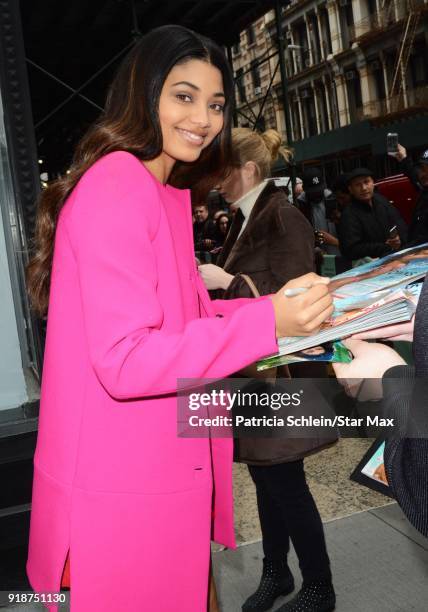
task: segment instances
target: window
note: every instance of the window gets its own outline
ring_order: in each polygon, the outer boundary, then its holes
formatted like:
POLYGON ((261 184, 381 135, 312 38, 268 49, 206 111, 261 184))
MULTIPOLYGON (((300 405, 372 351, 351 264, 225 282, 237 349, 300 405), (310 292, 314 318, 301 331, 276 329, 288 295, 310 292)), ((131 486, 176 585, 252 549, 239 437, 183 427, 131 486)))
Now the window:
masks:
POLYGON ((246 97, 245 86, 244 81, 243 68, 239 68, 237 71, 235 80, 238 92, 239 100, 241 103, 246 102, 246 97))
POLYGON ((427 84, 427 74, 426 57, 422 54, 419 54, 411 56, 410 61, 411 70, 413 83, 414 87, 422 86, 427 84))
POLYGON ((250 45, 254 44, 256 42, 255 35, 254 27, 252 24, 247 30, 247 44, 250 45))
POLYGON ((15 409, 24 404, 38 399, 39 395, 36 349, 31 318, 29 313, 23 279, 25 262, 23 258, 24 248, 20 230, 22 220, 15 200, 8 151, 2 102, 0 96, 0 268, 2 272, 2 286, 0 303, 1 333, 0 390, 0 412, 15 409))
POLYGON ((347 3, 345 9, 346 23, 348 27, 353 26, 354 24, 354 19, 352 5, 351 3, 347 3))
POLYGON ((332 53, 332 41, 329 21, 328 14, 326 9, 321 9, 320 12, 321 21, 323 33, 325 36, 325 40, 321 41, 324 46, 324 50, 326 55, 332 53))
POLYGON ((382 64, 380 60, 374 57, 369 63, 369 68, 371 71, 376 84, 377 98, 380 100, 384 99, 386 96, 385 84, 383 72, 382 64))
POLYGON ((254 88, 259 87, 260 87, 261 84, 258 60, 253 60, 251 63, 251 72, 252 80, 254 88))
POLYGON ((320 115, 320 122, 321 132, 325 132, 328 131, 328 125, 329 127, 328 119, 328 115, 326 99, 326 89, 321 81, 317 86, 318 96, 320 115))
POLYGON ((370 14, 370 15, 374 15, 376 12, 377 11, 376 0, 368 0, 368 10, 370 14))
POLYGON ((298 102, 296 98, 294 98, 291 103, 292 117, 293 140, 298 141, 302 139, 302 128, 300 120, 300 115, 298 106, 298 102))
MULTIPOLYGON (((306 125, 306 129, 305 132, 307 136, 314 136, 318 134, 316 117, 315 104, 314 99, 311 91, 305 90, 307 93, 303 96, 302 102, 304 117, 306 125)), ((304 92, 301 93, 304 94, 304 92)))
POLYGON ((358 109, 361 109, 363 105, 362 100, 361 86, 360 77, 358 71, 355 66, 350 66, 349 68, 345 68, 345 72, 344 72, 348 96, 349 108, 350 115, 351 121, 355 121, 357 118, 358 109))

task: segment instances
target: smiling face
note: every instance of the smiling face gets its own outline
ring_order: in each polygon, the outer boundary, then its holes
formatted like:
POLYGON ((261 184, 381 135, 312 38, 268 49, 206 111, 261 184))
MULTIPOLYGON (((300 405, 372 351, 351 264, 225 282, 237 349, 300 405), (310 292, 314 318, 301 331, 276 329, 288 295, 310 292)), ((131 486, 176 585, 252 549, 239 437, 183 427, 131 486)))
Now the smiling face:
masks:
POLYGON ((163 149, 161 155, 155 161, 157 178, 163 170, 163 179, 166 180, 176 161, 192 163, 198 159, 202 150, 210 145, 214 139, 222 131, 224 120, 223 116, 225 101, 222 76, 219 69, 205 61, 192 59, 184 63, 176 65, 169 73, 164 83, 159 102, 159 120, 161 128, 163 143, 163 149))
POLYGON ((348 189, 351 195, 356 199, 360 201, 369 202, 372 200, 374 191, 374 182, 372 176, 359 176, 361 177, 356 177, 349 182, 348 189))

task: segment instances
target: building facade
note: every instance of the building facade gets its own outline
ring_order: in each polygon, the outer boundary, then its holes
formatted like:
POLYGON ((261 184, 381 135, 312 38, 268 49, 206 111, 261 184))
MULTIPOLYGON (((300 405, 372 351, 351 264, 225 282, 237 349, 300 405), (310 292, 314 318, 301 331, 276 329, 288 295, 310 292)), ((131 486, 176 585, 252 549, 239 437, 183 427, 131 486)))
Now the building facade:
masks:
MULTIPOLYGON (((405 145, 415 148, 428 145, 423 133, 428 111, 428 0, 296 0, 283 10, 281 25, 285 47, 285 61, 288 84, 288 100, 291 118, 291 133, 286 135, 278 59, 275 14, 271 11, 241 34, 240 45, 234 48, 232 54, 237 86, 238 121, 240 125, 251 124, 251 119, 262 111, 264 121, 259 119, 258 127, 276 127, 293 145, 297 161, 323 160, 328 166, 329 158, 335 159, 336 171, 346 170, 385 152, 385 136, 388 131, 396 131, 405 145), (264 62, 257 67, 257 56, 264 62)), ((386 174, 392 170, 391 162, 385 158, 379 174, 386 174)))
POLYGON ((257 123, 257 127, 262 130, 271 127, 277 128, 280 117, 275 89, 269 86, 279 82, 278 71, 275 72, 275 60, 278 56, 276 47, 271 39, 267 25, 272 23, 272 11, 255 22, 240 35, 240 41, 232 47, 232 59, 235 76, 236 89, 237 121, 240 126, 249 126, 257 123))

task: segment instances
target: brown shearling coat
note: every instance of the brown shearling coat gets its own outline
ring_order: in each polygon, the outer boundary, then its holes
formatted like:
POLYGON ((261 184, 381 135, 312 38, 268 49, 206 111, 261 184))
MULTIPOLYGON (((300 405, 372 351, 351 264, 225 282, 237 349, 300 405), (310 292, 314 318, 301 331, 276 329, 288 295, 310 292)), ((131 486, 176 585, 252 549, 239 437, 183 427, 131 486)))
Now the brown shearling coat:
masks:
MULTIPOLYGON (((242 212, 238 209, 222 250, 216 263, 235 277, 223 296, 224 298, 253 297, 250 287, 241 274, 245 274, 250 277, 261 296, 276 292, 287 282, 292 279, 315 270, 314 235, 312 226, 303 214, 293 205, 289 203, 283 191, 271 181, 260 194, 254 205, 245 228, 238 238, 244 219, 242 212)), ((329 439, 313 438, 282 438, 276 439, 266 438, 243 438, 235 440, 235 460, 254 465, 271 465, 300 459, 334 443, 336 439, 334 433, 329 439)), ((288 369, 294 377, 319 377, 324 369, 324 364, 304 363, 278 369, 278 375, 289 376, 288 369)), ((258 377, 254 367, 250 366, 236 376, 258 377)), ((262 373, 262 377, 275 377, 276 367, 262 373)))
MULTIPOLYGON (((216 264, 232 275, 246 274, 251 277, 261 296, 277 292, 287 281, 315 270, 314 255, 314 235, 312 226, 300 211, 293 205, 289 203, 284 192, 271 181, 260 194, 254 205, 246 226, 237 240, 244 218, 240 210, 236 214, 216 264)), ((224 297, 252 297, 251 292, 245 282, 238 276, 233 280, 224 297)))

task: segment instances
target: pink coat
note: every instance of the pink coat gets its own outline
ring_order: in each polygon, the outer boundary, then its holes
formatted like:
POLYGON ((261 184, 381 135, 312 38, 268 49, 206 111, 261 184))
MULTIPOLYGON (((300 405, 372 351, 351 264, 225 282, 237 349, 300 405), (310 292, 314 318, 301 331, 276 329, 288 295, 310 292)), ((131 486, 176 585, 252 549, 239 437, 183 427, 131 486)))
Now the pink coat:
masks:
POLYGON ((58 592, 66 555, 70 550, 71 588, 71 609, 76 612, 114 611, 199 612, 205 610, 212 524, 212 492, 215 488, 213 538, 228 546, 234 547, 232 491, 232 439, 195 439, 177 438, 176 378, 223 377, 276 350, 274 313, 270 299, 211 301, 195 267, 189 193, 160 184, 133 155, 119 151, 103 157, 86 172, 61 211, 56 233, 41 398, 39 433, 36 451, 29 551, 27 570, 31 585, 38 592, 58 592))

